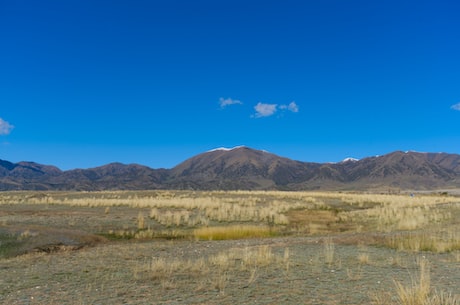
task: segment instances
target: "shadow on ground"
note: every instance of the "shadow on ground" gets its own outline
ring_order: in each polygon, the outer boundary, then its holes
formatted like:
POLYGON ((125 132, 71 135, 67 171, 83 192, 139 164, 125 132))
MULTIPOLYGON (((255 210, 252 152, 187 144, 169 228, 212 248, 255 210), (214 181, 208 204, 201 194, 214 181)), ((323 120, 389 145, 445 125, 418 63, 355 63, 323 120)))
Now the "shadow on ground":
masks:
POLYGON ((38 252, 45 252, 49 253, 53 252, 77 250, 88 246, 92 246, 107 241, 104 237, 92 234, 79 230, 66 229, 38 226, 11 225, 0 227, 0 258, 11 257, 24 254, 38 252))

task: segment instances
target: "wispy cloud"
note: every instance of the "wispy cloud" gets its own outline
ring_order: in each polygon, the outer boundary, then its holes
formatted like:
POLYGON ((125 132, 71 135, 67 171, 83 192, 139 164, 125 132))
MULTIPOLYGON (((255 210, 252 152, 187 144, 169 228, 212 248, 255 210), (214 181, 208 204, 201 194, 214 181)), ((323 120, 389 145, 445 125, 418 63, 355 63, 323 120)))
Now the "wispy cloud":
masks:
POLYGON ((271 104, 263 103, 259 102, 254 108, 256 112, 255 114, 250 117, 257 118, 268 117, 274 115, 278 110, 285 111, 290 111, 295 113, 299 112, 299 107, 294 101, 286 105, 286 104, 277 105, 279 104, 271 104))
POLYGON ((280 109, 286 110, 286 109, 292 112, 297 113, 299 111, 299 107, 298 106, 295 102, 296 101, 293 101, 287 105, 283 105, 285 104, 279 106, 280 109))
POLYGON ((240 100, 238 100, 230 98, 226 98, 226 99, 221 97, 219 100, 220 107, 223 108, 224 108, 230 105, 243 104, 240 100))
MULTIPOLYGON (((293 101, 288 104, 274 104, 259 102, 254 106, 255 113, 250 116, 252 118, 259 118, 268 117, 272 116, 278 112, 281 115, 287 111, 295 113, 299 112, 299 108, 295 101, 293 101)), ((220 109, 224 109, 229 106, 234 105, 240 105, 244 104, 240 100, 231 98, 224 98, 222 96, 219 100, 220 109)))
POLYGON ((254 108, 256 112, 253 117, 258 118, 271 116, 276 113, 278 104, 268 104, 259 102, 254 108))
POLYGON ((452 104, 451 109, 458 111, 460 111, 460 103, 458 103, 453 105, 452 104))
POLYGON ((1 118, 0 119, 0 135, 6 135, 10 134, 11 130, 15 127, 9 123, 1 118))

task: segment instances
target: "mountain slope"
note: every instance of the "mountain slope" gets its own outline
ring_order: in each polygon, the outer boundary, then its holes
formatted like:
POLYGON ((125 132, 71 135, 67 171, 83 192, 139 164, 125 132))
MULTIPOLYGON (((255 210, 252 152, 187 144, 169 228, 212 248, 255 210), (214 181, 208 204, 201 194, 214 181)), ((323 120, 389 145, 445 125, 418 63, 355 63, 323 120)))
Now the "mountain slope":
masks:
POLYGON ((337 163, 313 163, 296 161, 267 152, 246 147, 236 147, 232 149, 216 149, 200 154, 188 159, 171 169, 152 169, 143 165, 114 163, 94 168, 62 171, 53 166, 27 162, 12 163, 0 159, 0 190, 86 190, 197 189, 209 190, 214 189, 228 190, 233 189, 261 189, 306 190, 313 189, 336 190, 344 189, 357 190, 390 188, 411 189, 431 189, 453 187, 460 187, 460 155, 443 153, 425 153, 396 151, 382 156, 364 158, 360 160, 350 159, 337 163))
POLYGON ((89 190, 111 190, 115 189, 124 190, 135 189, 133 190, 146 189, 156 189, 161 187, 162 182, 168 174, 168 170, 160 169, 152 169, 145 166, 134 164, 127 165, 119 163, 112 163, 107 165, 89 169, 78 169, 67 171, 57 179, 52 179, 49 181, 56 186, 59 185, 62 189, 89 190))
POLYGON ((148 167, 134 164, 126 165, 119 163, 114 163, 99 167, 87 169, 78 169, 66 171, 62 171, 53 166, 42 165, 30 162, 20 162, 15 164, 7 161, 0 160, 0 190, 81 190, 92 191, 96 190, 153 189, 160 188, 169 171, 164 169, 152 169, 148 167))
POLYGON ((312 163, 308 163, 295 161, 275 155, 265 151, 252 149, 245 147, 237 147, 232 149, 219 149, 206 152, 193 157, 183 162, 172 169, 169 177, 171 186, 187 186, 191 187, 195 186, 206 185, 206 188, 235 189, 270 188, 277 186, 283 186, 293 183, 303 181, 313 176, 314 171, 319 165, 312 163))
POLYGON ((455 169, 456 162, 460 161, 460 156, 456 155, 450 155, 449 159, 450 163, 445 161, 446 158, 439 158, 438 154, 396 151, 382 156, 365 158, 352 164, 345 170, 346 174, 346 182, 358 185, 360 184, 367 187, 374 186, 387 186, 404 188, 427 189, 441 187, 445 185, 455 185, 459 176, 455 169))
POLYGON ((4 160, 0 160, 0 190, 32 190, 49 189, 45 181, 50 177, 56 177, 61 175, 63 172, 54 166, 44 165, 32 162, 26 162, 12 163, 4 160))

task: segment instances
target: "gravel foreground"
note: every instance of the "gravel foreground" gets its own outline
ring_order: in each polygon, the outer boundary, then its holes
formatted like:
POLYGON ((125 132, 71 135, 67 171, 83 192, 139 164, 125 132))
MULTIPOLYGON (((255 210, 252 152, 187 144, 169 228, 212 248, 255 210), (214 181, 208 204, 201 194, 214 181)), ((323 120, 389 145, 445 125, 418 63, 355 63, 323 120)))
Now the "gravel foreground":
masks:
POLYGON ((346 238, 340 235, 332 237, 296 237, 219 241, 157 240, 141 242, 109 242, 77 250, 63 250, 51 253, 33 253, 0 260, 0 304, 230 304, 376 304, 373 300, 384 299, 390 304, 397 304, 395 283, 400 282, 407 285, 418 280, 420 259, 429 261, 432 290, 450 294, 456 298, 460 298, 460 261, 458 253, 435 254, 426 252, 410 253, 368 245, 364 241, 353 243, 348 243, 346 238), (243 265, 246 253, 258 253, 262 250, 270 256, 266 263, 243 265), (153 262, 163 261, 170 267, 160 272, 153 267, 153 262), (228 260, 217 261, 226 255, 228 260), (180 264, 173 268, 172 263, 180 264))

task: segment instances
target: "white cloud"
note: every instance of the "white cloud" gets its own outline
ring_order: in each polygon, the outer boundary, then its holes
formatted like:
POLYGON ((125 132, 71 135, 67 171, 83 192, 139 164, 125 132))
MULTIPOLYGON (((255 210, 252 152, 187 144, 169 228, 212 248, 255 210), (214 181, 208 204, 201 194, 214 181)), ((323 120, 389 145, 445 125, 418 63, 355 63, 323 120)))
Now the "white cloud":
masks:
POLYGON ((292 112, 297 113, 299 110, 298 106, 294 101, 287 105, 283 105, 285 104, 279 106, 280 109, 286 110, 286 109, 292 112))
POLYGON ((6 135, 10 134, 11 130, 15 127, 9 123, 1 118, 0 119, 0 135, 6 135))
POLYGON ((288 105, 288 110, 290 110, 292 112, 297 113, 299 110, 298 106, 294 101, 292 102, 288 105))
POLYGON ((259 102, 254 108, 256 111, 255 115, 253 116, 256 118, 267 117, 273 115, 277 110, 277 104, 267 104, 259 102))
POLYGON ((274 115, 278 110, 286 111, 287 110, 296 113, 300 110, 297 104, 293 101, 287 105, 285 104, 280 105, 276 104, 268 104, 259 102, 254 108, 256 111, 256 113, 250 117, 257 118, 266 117, 274 115))
POLYGON ((234 99, 230 98, 227 98, 225 99, 221 97, 219 100, 219 101, 221 108, 225 108, 226 106, 238 104, 244 104, 239 100, 234 99))
POLYGON ((453 105, 452 104, 451 109, 455 110, 460 111, 460 103, 458 103, 453 105))

